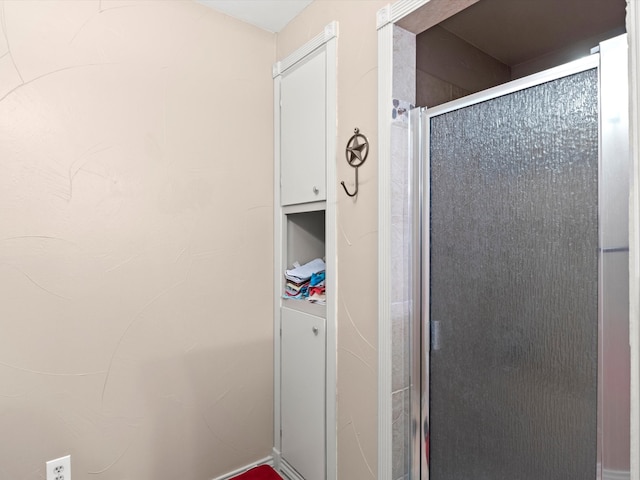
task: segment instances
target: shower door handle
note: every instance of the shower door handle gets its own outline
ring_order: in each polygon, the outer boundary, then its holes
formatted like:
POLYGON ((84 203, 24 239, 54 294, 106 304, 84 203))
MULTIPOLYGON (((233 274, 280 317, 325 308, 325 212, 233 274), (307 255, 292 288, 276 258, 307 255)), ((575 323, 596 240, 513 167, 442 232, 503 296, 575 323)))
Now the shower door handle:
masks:
POLYGON ((441 346, 441 326, 439 321, 430 321, 430 347, 431 351, 435 351, 440 350, 441 346))

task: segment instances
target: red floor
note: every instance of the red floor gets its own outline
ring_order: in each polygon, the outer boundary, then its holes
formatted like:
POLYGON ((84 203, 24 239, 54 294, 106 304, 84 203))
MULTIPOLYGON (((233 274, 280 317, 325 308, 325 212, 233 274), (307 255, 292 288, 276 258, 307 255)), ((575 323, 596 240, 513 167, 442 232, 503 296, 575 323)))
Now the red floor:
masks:
POLYGON ((261 465, 235 477, 233 477, 233 480, 283 480, 270 466, 266 465, 261 465))

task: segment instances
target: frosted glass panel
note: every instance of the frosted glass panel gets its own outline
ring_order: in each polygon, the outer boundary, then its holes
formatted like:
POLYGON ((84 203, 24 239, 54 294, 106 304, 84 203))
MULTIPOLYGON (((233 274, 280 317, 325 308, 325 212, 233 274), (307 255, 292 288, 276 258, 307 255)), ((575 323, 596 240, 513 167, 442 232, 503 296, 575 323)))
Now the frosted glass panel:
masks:
POLYGON ((430 278, 430 319, 439 322, 438 348, 430 353, 430 480, 586 480, 596 478, 598 288, 598 155, 597 70, 590 70, 432 118, 430 124, 431 199, 430 278))

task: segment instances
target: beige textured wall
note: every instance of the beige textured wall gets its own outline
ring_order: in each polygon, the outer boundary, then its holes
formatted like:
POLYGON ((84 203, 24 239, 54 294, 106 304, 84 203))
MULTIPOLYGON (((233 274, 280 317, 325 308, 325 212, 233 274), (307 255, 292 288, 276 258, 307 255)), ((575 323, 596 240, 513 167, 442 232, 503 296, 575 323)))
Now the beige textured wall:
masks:
MULTIPOLYGON (((0 479, 43 479, 45 461, 71 452, 74 479, 209 479, 270 454, 272 445, 272 257, 272 64, 275 60, 275 36, 191 2, 159 1, 0 1, 0 437, 0 479)), ((355 245, 367 244, 356 260, 369 270, 372 258, 360 259, 373 248, 375 236, 367 231, 349 231, 355 245)), ((364 176, 363 202, 372 202, 372 161, 364 176)), ((374 215, 356 210, 354 214, 370 230, 374 215)), ((363 305, 353 305, 354 318, 361 318, 363 305)), ((375 84, 375 75, 370 73, 367 84, 375 84)), ((364 311, 373 313, 373 299, 364 311)))
POLYGON ((338 54, 338 131, 336 160, 337 164, 338 262, 338 381, 338 479, 377 479, 377 73, 377 43, 376 12, 390 2, 374 0, 315 0, 277 36, 277 59, 283 59, 321 31, 325 25, 334 20, 339 21, 338 54), (344 148, 356 126, 368 138, 372 146, 367 161, 359 170, 360 189, 356 200, 347 197, 338 182, 342 180, 352 186, 354 171, 345 161, 344 148))

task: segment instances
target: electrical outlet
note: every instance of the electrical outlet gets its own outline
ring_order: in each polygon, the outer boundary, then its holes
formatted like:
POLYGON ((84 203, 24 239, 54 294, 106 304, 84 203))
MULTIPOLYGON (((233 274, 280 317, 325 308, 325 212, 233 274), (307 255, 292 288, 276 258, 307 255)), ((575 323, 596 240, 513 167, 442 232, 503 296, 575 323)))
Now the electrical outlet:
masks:
POLYGON ((46 480, 71 480, 71 472, 70 455, 52 460, 46 462, 46 480))

